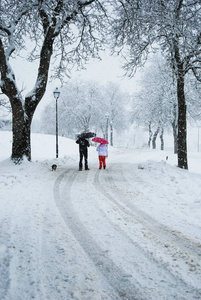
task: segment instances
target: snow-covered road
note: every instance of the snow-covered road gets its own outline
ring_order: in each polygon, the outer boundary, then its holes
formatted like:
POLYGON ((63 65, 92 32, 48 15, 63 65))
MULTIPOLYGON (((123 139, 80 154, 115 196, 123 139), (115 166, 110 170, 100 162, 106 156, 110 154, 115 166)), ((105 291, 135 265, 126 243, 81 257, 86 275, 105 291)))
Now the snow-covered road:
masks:
MULTIPOLYGON (((163 183, 155 181, 155 186, 147 186, 146 173, 150 173, 149 169, 140 171, 136 165, 116 163, 106 170, 93 169, 88 172, 78 172, 72 169, 65 172, 57 179, 54 188, 54 195, 57 206, 66 224, 77 244, 77 253, 76 262, 79 266, 77 271, 72 273, 69 282, 69 288, 73 285, 79 299, 197 299, 201 299, 200 281, 201 267, 200 269, 201 247, 200 243, 183 234, 170 226, 162 224, 155 218, 138 208, 134 203, 147 196, 147 189, 162 191, 157 186, 163 183), (90 279, 89 290, 82 291, 79 287, 81 280, 79 274, 85 275, 85 284, 87 288, 90 279), (102 289, 97 292, 97 284, 102 289), (83 260, 88 262, 83 264, 83 260), (186 274, 182 274, 185 269, 186 274), (74 285, 78 285, 76 289, 74 285)), ((165 191, 161 196, 165 197, 165 191)), ((167 189, 166 193, 171 193, 167 189)))
POLYGON ((41 145, 40 154, 42 158, 31 163, 25 162, 19 166, 15 166, 8 160, 0 161, 0 189, 1 193, 0 228, 0 300, 7 300, 121 300, 188 300, 201 299, 201 192, 200 155, 194 154, 189 161, 190 171, 177 169, 174 154, 146 149, 110 149, 106 170, 98 170, 98 160, 94 147, 89 148, 89 171, 78 172, 78 149, 74 141, 63 139, 64 145, 59 147, 70 152, 56 160, 47 158, 47 152, 51 149, 45 136, 37 136, 37 145, 41 145), (58 167, 56 171, 51 171, 51 164, 56 162, 58 167), (169 161, 164 160, 168 153, 169 161))

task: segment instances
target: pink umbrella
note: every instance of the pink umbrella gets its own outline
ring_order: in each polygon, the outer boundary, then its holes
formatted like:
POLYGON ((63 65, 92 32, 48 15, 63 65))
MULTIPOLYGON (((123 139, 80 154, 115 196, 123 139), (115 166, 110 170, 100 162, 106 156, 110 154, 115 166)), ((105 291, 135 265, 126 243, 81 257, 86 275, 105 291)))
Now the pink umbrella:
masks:
POLYGON ((92 140, 92 141, 103 144, 109 144, 109 142, 103 138, 98 137, 94 137, 92 140))

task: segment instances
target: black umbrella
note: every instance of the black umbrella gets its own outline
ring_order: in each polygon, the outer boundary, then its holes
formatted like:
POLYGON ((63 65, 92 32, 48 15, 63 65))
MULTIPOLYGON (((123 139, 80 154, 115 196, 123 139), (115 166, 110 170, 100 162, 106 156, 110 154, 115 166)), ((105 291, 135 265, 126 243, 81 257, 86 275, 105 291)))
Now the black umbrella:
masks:
POLYGON ((78 137, 85 138, 91 138, 96 136, 96 133, 90 132, 84 132, 80 134, 79 133, 78 137))

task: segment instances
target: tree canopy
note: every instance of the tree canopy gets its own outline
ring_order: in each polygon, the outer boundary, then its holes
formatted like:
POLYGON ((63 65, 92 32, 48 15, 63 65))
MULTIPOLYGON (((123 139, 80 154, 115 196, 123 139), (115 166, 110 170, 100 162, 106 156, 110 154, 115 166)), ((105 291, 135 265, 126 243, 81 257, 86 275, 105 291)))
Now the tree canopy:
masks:
POLYGON ((175 74, 177 90, 178 114, 178 167, 188 169, 187 157, 186 128, 186 114, 185 85, 185 76, 188 72, 192 72, 197 80, 201 80, 201 33, 200 29, 201 19, 201 6, 200 1, 194 0, 171 0, 167 1, 155 0, 145 1, 147 0, 133 0, 129 1, 125 0, 119 0, 114 7, 114 14, 117 14, 117 21, 113 23, 113 48, 118 53, 122 53, 125 59, 125 63, 124 67, 128 75, 132 76, 138 66, 143 64, 146 60, 148 54, 155 48, 160 47, 175 74))
MULTIPOLYGON (((61 96, 58 103, 59 121, 59 134, 67 137, 74 138, 76 133, 86 129, 90 129, 90 131, 94 131, 98 134, 105 135, 107 117, 108 115, 108 120, 114 129, 119 132, 126 128, 128 124, 128 113, 125 108, 131 98, 127 93, 122 91, 116 83, 110 82, 105 86, 93 81, 70 80, 66 85, 64 85, 61 91, 61 96)), ((42 129, 44 133, 55 134, 55 104, 51 103, 45 107, 42 116, 42 129)))
MULTIPOLYGON (((150 136, 149 144, 150 144, 154 130, 162 133, 165 131, 170 131, 170 128, 173 127, 173 132, 177 118, 177 114, 176 110, 177 104, 177 100, 174 77, 171 69, 164 57, 158 53, 151 56, 153 57, 149 61, 149 65, 142 71, 141 82, 141 91, 138 93, 133 95, 133 101, 131 115, 132 122, 138 125, 142 125, 146 130, 149 130, 150 136)), ((175 139, 178 138, 176 134, 175 139)))
POLYGON ((88 60, 90 56, 97 57, 98 51, 104 43, 104 32, 107 21, 105 5, 96 0, 70 0, 66 1, 62 0, 32 0, 27 2, 26 0, 2 0, 0 3, 0 65, 1 81, 0 86, 3 93, 8 97, 11 104, 12 110, 13 141, 12 150, 12 160, 16 163, 20 163, 24 156, 31 161, 30 128, 35 109, 45 93, 49 74, 51 61, 55 62, 54 76, 61 78, 69 73, 71 68, 76 64, 80 68, 84 62, 88 60), (37 77, 33 89, 23 98, 22 94, 17 85, 15 78, 15 74, 10 64, 10 58, 19 56, 21 52, 27 45, 27 41, 31 42, 32 48, 28 55, 29 60, 38 60, 38 68, 37 77))
POLYGON ((145 62, 149 53, 154 50, 161 49, 174 74, 176 81, 177 102, 178 110, 178 167, 188 169, 187 155, 185 79, 187 74, 192 74, 197 80, 201 81, 201 33, 200 29, 201 19, 201 5, 200 0, 105 0, 101 1, 95 0, 0 0, 0 69, 1 79, 0 86, 1 90, 9 99, 12 110, 13 143, 12 148, 12 160, 18 164, 25 157, 31 161, 30 127, 34 113, 46 90, 47 81, 50 76, 50 66, 53 66, 51 75, 62 80, 69 76, 73 67, 82 68, 84 63, 91 57, 98 57, 100 49, 109 41, 112 51, 122 55, 125 60, 124 68, 128 76, 132 77, 138 66, 142 66, 145 62), (19 57, 29 43, 31 49, 26 57, 31 61, 38 60, 38 70, 33 89, 24 97, 15 80, 15 73, 10 63, 11 57, 19 57))

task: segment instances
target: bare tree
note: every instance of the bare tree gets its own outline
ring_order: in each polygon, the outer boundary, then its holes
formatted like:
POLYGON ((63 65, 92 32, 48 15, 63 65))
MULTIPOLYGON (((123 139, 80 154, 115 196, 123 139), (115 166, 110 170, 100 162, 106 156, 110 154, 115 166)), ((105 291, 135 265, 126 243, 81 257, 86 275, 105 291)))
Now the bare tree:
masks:
POLYGON ((11 113, 11 107, 9 102, 8 99, 4 98, 0 98, 0 104, 1 110, 2 110, 4 115, 7 115, 11 113))
MULTIPOLYGON (((116 83, 110 82, 105 86, 93 81, 70 80, 67 84, 63 86, 59 104, 59 133, 70 138, 75 138, 75 133, 85 129, 93 130, 98 133, 99 132, 105 136, 106 126, 107 124, 108 128, 113 134, 113 128, 119 132, 127 127, 127 119, 126 105, 130 99, 127 93, 122 91, 116 83), (107 113, 109 125, 107 122, 107 113)), ((44 132, 49 133, 55 132, 53 119, 55 118, 53 104, 49 104, 44 110, 42 117, 42 128, 44 132)))
POLYGON ((106 13, 102 3, 97 0, 51 0, 32 0, 28 1, 24 0, 0 0, 0 65, 1 81, 0 86, 3 93, 9 98, 12 109, 12 128, 13 132, 12 159, 15 163, 20 163, 24 157, 31 161, 30 127, 34 113, 45 92, 50 68, 51 59, 58 63, 53 75, 61 79, 68 75, 71 69, 75 65, 81 68, 90 55, 94 57, 98 57, 98 51, 102 46, 104 42, 103 36, 106 13), (29 60, 38 59, 39 63, 37 77, 34 87, 24 98, 16 83, 14 71, 9 62, 11 57, 17 57, 24 48, 28 40, 34 46, 30 54, 29 52, 29 60))
POLYGON ((188 110, 187 109, 188 116, 188 120, 189 118, 190 122, 196 124, 196 123, 200 123, 201 119, 201 107, 200 103, 201 93, 201 83, 194 78, 192 76, 187 76, 186 81, 185 88, 185 92, 188 110))
MULTIPOLYGON (((156 146, 156 139, 160 131, 161 149, 164 149, 164 143, 163 136, 164 130, 168 131, 174 122, 176 116, 174 114, 177 102, 176 101, 176 93, 175 86, 172 75, 172 70, 167 64, 166 60, 162 56, 158 54, 153 55, 151 60, 149 60, 149 67, 146 67, 142 73, 141 80, 141 90, 138 94, 133 96, 133 103, 132 107, 131 116, 132 122, 134 122, 145 127, 145 129, 149 130, 149 140, 148 145, 150 145, 152 139, 152 145, 155 150, 156 146), (154 132, 152 135, 152 130, 154 132)), ((175 138, 177 141, 177 133, 175 138)))
MULTIPOLYGON (((74 138, 75 134, 85 129, 88 129, 97 131, 99 127, 99 123, 102 118, 100 114, 101 105, 104 99, 101 86, 96 82, 91 81, 75 80, 70 80, 67 84, 62 87, 61 92, 62 90, 58 108, 59 116, 59 134, 70 138, 74 138)), ((52 125, 52 121, 55 117, 54 108, 51 102, 44 110, 42 116, 42 128, 44 132, 49 133, 53 133, 55 130, 52 125), (51 118, 47 117, 51 115, 51 118)))
POLYGON ((167 1, 155 0, 140 0, 132 0, 130 1, 122 0, 116 2, 115 8, 115 12, 118 16, 117 21, 113 23, 113 33, 115 38, 113 47, 120 53, 121 51, 126 60, 125 69, 131 77, 135 71, 137 66, 142 65, 146 60, 148 54, 155 48, 160 47, 170 64, 176 77, 178 112, 178 167, 188 169, 187 155, 186 114, 186 103, 184 90, 185 82, 185 76, 190 70, 199 81, 201 78, 200 74, 201 62, 201 32, 200 28, 201 20, 201 5, 200 1, 194 0, 171 0, 167 1))

